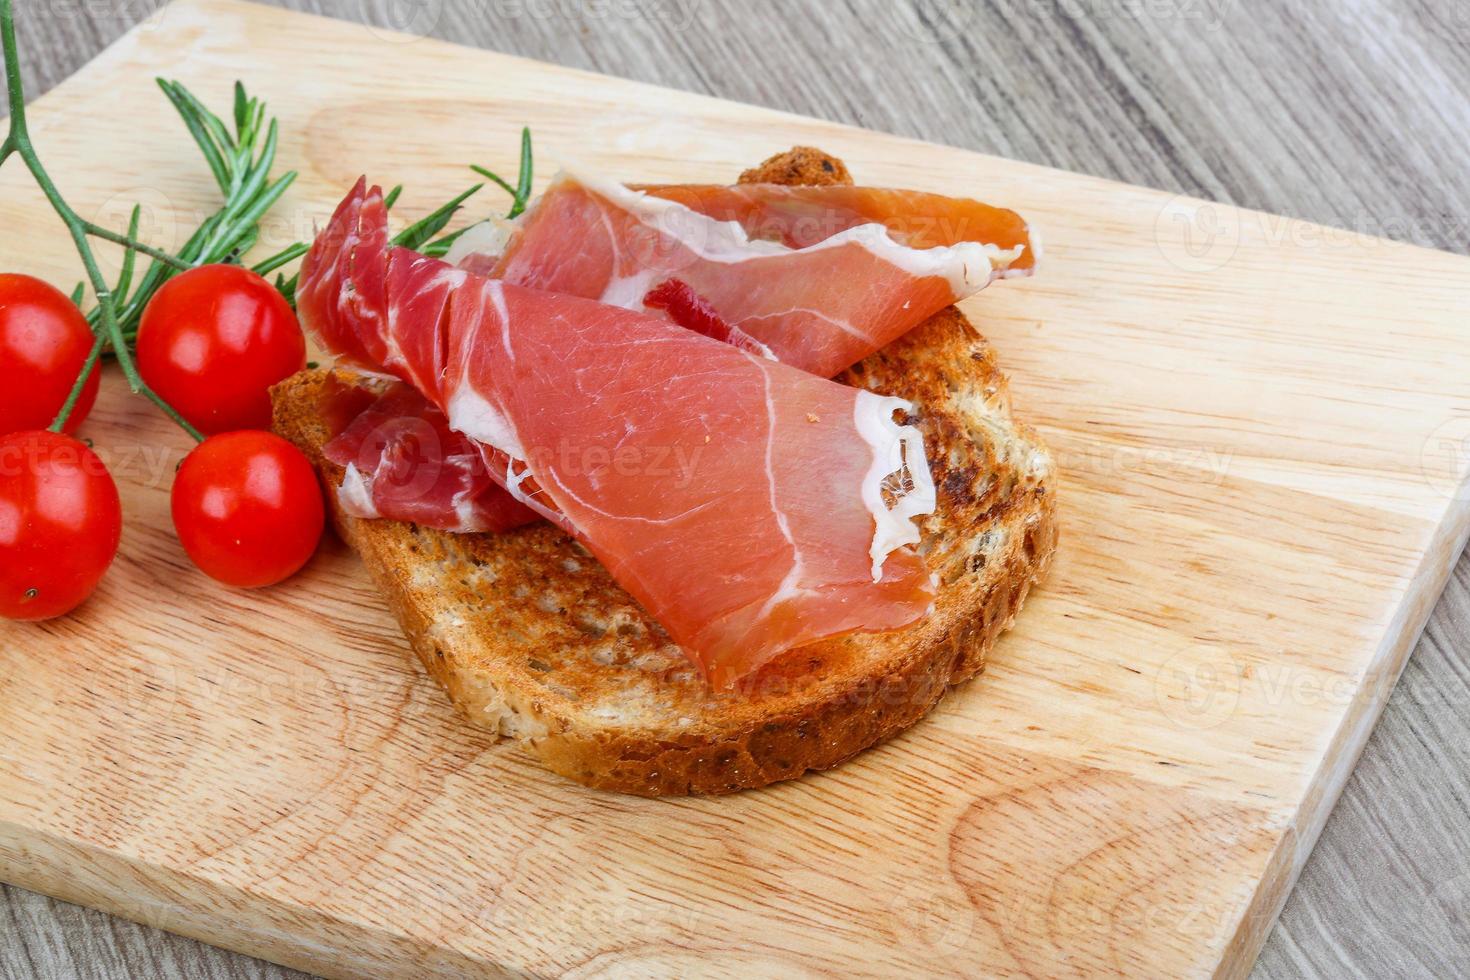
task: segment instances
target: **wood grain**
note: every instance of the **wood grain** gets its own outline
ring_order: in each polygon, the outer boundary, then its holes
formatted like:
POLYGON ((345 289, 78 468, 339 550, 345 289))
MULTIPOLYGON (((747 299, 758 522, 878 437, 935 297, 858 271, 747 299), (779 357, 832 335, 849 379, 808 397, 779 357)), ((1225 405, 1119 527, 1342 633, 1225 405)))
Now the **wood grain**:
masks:
MULTIPOLYGON (((652 23, 597 25, 603 36, 651 36, 655 58, 634 44, 602 47, 552 21, 518 18, 492 25, 450 5, 439 30, 470 29, 545 51, 556 37, 572 44, 547 53, 564 60, 587 59, 627 74, 659 73, 659 80, 718 91, 977 146, 994 146, 1035 160, 1069 163, 1076 153, 1083 168, 1234 199, 1440 244, 1461 239, 1443 208, 1464 179, 1464 168, 1399 145, 1389 167, 1370 165, 1363 132, 1408 132, 1428 146, 1449 146, 1443 121, 1464 110, 1435 95, 1462 82, 1463 63, 1429 11, 1399 23, 1389 8, 1363 7, 1345 13, 1308 10, 1230 18, 1228 30, 1195 32, 1184 14, 1125 23, 1122 17, 1013 19, 995 25, 1024 31, 975 30, 1006 11, 964 11, 970 30, 932 45, 916 42, 902 48, 924 70, 901 74, 900 85, 826 76, 846 66, 822 55, 831 39, 855 33, 845 10, 752 19, 708 3, 683 31, 652 23), (1349 118, 1357 107, 1313 115, 1311 134, 1299 133, 1297 104, 1273 96, 1273 88, 1309 96, 1335 89, 1313 72, 1369 79, 1389 94, 1361 119, 1349 118), (1141 58, 1162 46, 1181 52, 1214 51, 1205 63, 1251 67, 1225 96, 1167 59, 1141 58), (1101 112, 1072 120, 1034 79, 1039 65, 1042 77, 1076 78, 1101 112), (980 63, 1016 98, 969 100, 977 81, 963 66, 980 63), (1244 145, 1239 132, 1274 127, 1283 146, 1274 157, 1256 140, 1244 145), (1275 53, 1305 36, 1311 42, 1306 59, 1283 59, 1275 53), (1335 53, 1365 43, 1377 57, 1367 65, 1335 53), (1398 69, 1418 57, 1436 66, 1428 75, 1398 69), (752 72, 750 65, 775 63, 783 72, 752 72), (913 105, 937 107, 934 112, 914 113, 913 105), (729 36, 752 39, 726 46, 729 36), (1445 198, 1424 192, 1443 187, 1445 198)), ((1384 964, 1378 973, 1457 962, 1453 917, 1405 913, 1403 902, 1384 901, 1345 952, 1334 954, 1329 942, 1291 944, 1293 957, 1280 959, 1284 976, 1293 967, 1339 973, 1372 961, 1384 964), (1379 960, 1374 935, 1399 935, 1398 948, 1408 947, 1406 920, 1446 938, 1406 958, 1379 960)), ((1424 884, 1408 891, 1415 904, 1454 909, 1433 886, 1455 881, 1441 869, 1466 867, 1463 837, 1447 834, 1412 876, 1424 884)), ((1463 798, 1463 758, 1439 752, 1440 785, 1415 796, 1453 828, 1455 776, 1463 798)), ((1467 702, 1462 668, 1457 686, 1425 685, 1439 697, 1417 696, 1412 707, 1448 724, 1467 702)), ((859 31, 852 50, 873 56, 852 63, 883 63, 884 47, 859 31)), ((1384 789, 1366 810, 1371 814, 1396 798, 1384 789)), ((1405 826, 1397 819, 1380 835, 1405 826)))

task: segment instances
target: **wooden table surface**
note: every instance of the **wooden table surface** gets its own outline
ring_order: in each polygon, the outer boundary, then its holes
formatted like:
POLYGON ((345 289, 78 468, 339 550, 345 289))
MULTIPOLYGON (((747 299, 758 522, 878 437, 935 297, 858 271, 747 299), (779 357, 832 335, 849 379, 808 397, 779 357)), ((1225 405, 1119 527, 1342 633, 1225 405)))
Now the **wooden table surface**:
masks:
MULTIPOLYGON (((1253 207, 1351 230, 1464 252, 1470 243, 1470 121, 1470 6, 1460 0, 1316 0, 1289 6, 1258 0, 849 0, 845 3, 718 0, 287 0, 281 4, 671 86, 1253 207)), ((1470 976, 1470 578, 1470 561, 1463 559, 1257 967, 1258 977, 1470 976)), ((0 886, 0 977, 285 977, 289 971, 6 886, 0 886)), ((66 76, 131 25, 160 8, 163 0, 18 0, 28 89, 33 98, 66 76)))

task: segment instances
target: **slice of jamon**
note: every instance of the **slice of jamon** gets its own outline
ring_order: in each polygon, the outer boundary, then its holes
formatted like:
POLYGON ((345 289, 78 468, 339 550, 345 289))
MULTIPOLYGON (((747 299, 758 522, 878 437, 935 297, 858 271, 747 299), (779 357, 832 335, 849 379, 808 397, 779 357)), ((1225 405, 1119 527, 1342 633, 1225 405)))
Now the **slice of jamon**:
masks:
MULTIPOLYGON (((363 404, 361 389, 343 389, 337 408, 342 417, 333 460, 349 468, 338 499, 353 516, 406 520, 445 530, 463 532, 508 530, 534 520, 536 515, 490 478, 481 448, 451 430, 441 412, 412 387, 433 382, 414 373, 413 364, 433 363, 441 356, 433 347, 441 335, 432 330, 414 338, 429 348, 405 353, 387 327, 386 281, 381 271, 387 260, 386 210, 381 199, 367 200, 365 180, 343 201, 307 258, 297 292, 298 308, 305 321, 309 311, 313 331, 339 361, 371 372, 392 371, 409 383, 389 390, 378 405, 363 404), (405 421, 390 425, 387 415, 398 410, 405 421), (370 275, 354 275, 354 268, 370 270, 370 275), (437 439, 438 454, 428 452, 437 439)), ((434 316, 442 309, 452 275, 440 282, 426 281, 404 301, 404 314, 434 316)))
MULTIPOLYGON (((726 323, 767 346, 781 362, 829 377, 891 342, 943 308, 982 289, 999 276, 1028 274, 1036 261, 1024 222, 1013 212, 931 194, 840 186, 790 187, 757 184, 732 187, 666 186, 643 190, 561 174, 521 220, 491 273, 512 283, 591 299, 635 310, 646 310, 645 298, 668 280, 678 280, 726 323)), ((485 269, 489 262, 468 243, 450 255, 467 268, 485 269)), ((668 318, 692 327, 681 315, 687 303, 666 308, 668 318)))
POLYGON ((322 345, 334 355, 338 362, 369 371, 380 371, 388 359, 386 323, 372 321, 386 317, 387 306, 382 276, 354 276, 354 265, 377 270, 385 260, 387 211, 381 199, 366 201, 366 181, 360 179, 353 191, 339 205, 325 229, 317 237, 302 266, 296 295, 298 311, 304 321, 309 314, 312 328, 322 345), (374 210, 364 222, 365 207, 374 210), (364 228, 370 234, 368 241, 361 238, 364 228))
MULTIPOLYGON (((538 515, 515 499, 491 477, 479 446, 450 427, 444 414, 409 384, 392 382, 376 400, 365 406, 325 448, 325 457, 346 469, 337 497, 346 513, 359 518, 401 520, 456 533, 502 532, 536 520, 538 515)), ((359 389, 343 388, 343 398, 355 398, 359 389)))
POLYGON ((738 222, 750 239, 776 241, 794 249, 814 245, 844 231, 867 224, 881 224, 895 241, 914 249, 952 246, 967 242, 991 243, 1002 249, 1025 248, 1001 273, 1007 278, 1030 274, 1035 269, 1036 255, 1027 223, 1015 212, 976 201, 917 191, 839 185, 805 186, 753 183, 732 185, 633 185, 633 189, 680 204, 717 220, 738 222))
POLYGON ((933 602, 934 584, 914 546, 920 538, 913 518, 933 511, 934 492, 918 429, 895 422, 895 412, 913 413, 909 403, 826 381, 647 315, 477 276, 406 250, 389 249, 381 193, 358 184, 303 265, 302 320, 331 350, 386 352, 379 367, 414 383, 447 414, 451 427, 492 449, 507 465, 501 480, 525 496, 531 481, 540 506, 559 515, 716 685, 729 686, 785 650, 845 632, 897 629, 923 616, 933 602), (382 297, 382 307, 366 308, 357 298, 382 297))

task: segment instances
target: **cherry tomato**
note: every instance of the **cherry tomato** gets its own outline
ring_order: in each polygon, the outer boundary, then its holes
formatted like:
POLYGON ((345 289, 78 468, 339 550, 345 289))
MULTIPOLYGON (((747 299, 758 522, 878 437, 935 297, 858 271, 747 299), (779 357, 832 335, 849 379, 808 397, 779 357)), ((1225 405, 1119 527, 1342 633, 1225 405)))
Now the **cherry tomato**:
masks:
POLYGON ((174 524, 185 551, 200 569, 220 582, 242 588, 256 588, 275 584, 295 574, 313 556, 324 529, 324 507, 321 491, 311 464, 295 446, 270 432, 247 430, 213 436, 196 447, 184 460, 174 482, 171 504, 174 524))
MULTIPOLYGON (((92 348, 93 336, 84 315, 68 297, 51 285, 27 275, 0 274, 0 434, 48 427, 60 411, 92 348)), ((100 377, 95 366, 65 427, 69 434, 85 420, 95 401, 100 377)))
POLYGON ((268 388, 305 367, 306 345, 299 323, 286 300, 262 277, 238 266, 210 265, 184 272, 161 286, 143 313, 137 338, 137 363, 144 381, 204 434, 270 427, 271 410, 268 388))
POLYGON ((86 446, 72 437, 45 431, 24 431, 0 437, 0 617, 29 621, 49 619, 69 613, 91 595, 117 553, 121 531, 121 509, 117 487, 102 461, 86 446))

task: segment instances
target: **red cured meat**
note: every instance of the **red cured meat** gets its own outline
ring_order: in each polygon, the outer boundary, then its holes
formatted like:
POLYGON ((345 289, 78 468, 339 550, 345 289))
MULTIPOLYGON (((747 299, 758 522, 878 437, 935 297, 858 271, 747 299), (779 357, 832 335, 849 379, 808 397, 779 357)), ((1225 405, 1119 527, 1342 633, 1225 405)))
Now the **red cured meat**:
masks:
POLYGON ((324 455, 347 471, 337 496, 347 514, 361 518, 401 520, 457 533, 506 531, 538 519, 536 514, 513 498, 491 477, 478 445, 450 428, 446 417, 410 384, 394 383, 326 445, 324 455))
MULTIPOLYGON (((361 391, 344 388, 337 411, 349 418, 369 412, 353 439, 367 446, 339 442, 337 463, 354 465, 338 498, 355 516, 397 518, 451 531, 504 530, 527 523, 535 516, 497 484, 485 485, 487 467, 482 460, 477 472, 473 460, 482 447, 457 443, 438 410, 420 396, 415 404, 399 391, 397 407, 421 418, 439 437, 445 458, 431 459, 414 447, 425 443, 409 440, 410 427, 371 441, 365 437, 383 421, 382 407, 360 404, 361 391), (421 478, 412 471, 417 463, 430 466, 421 478)), ((388 328, 387 280, 382 272, 387 260, 387 211, 380 196, 368 198, 365 181, 361 181, 340 205, 304 263, 297 295, 299 312, 338 361, 373 372, 390 370, 414 387, 432 383, 432 378, 418 377, 413 366, 435 364, 442 355, 434 345, 442 340, 440 330, 428 330, 409 338, 410 348, 406 353, 388 328)), ((403 298, 402 314, 436 316, 447 295, 444 283, 425 282, 403 298)))
POLYGON ((918 619, 931 607, 935 586, 918 553, 914 516, 932 511, 934 494, 917 429, 895 423, 893 413, 913 411, 907 403, 831 382, 718 342, 648 315, 480 277, 403 249, 389 249, 381 193, 358 185, 303 265, 302 319, 331 350, 384 352, 383 368, 414 384, 446 414, 452 427, 491 449, 508 469, 500 478, 521 496, 533 480, 539 506, 565 522, 716 685, 728 686, 787 649, 845 632, 895 629, 918 619), (894 503, 885 496, 885 483, 913 488, 894 503))
MULTIPOLYGON (((781 362, 829 377, 891 342, 943 308, 983 288, 1000 275, 1029 275, 1035 259, 1025 224, 1014 213, 972 202, 913 192, 844 187, 787 188, 774 185, 661 187, 646 191, 561 174, 519 223, 492 272, 506 281, 642 311, 645 297, 670 278, 680 280, 725 322, 769 347, 781 362)), ((454 256, 468 266, 485 268, 488 259, 462 250, 454 256)))
POLYGON ((384 261, 387 245, 386 226, 387 212, 381 199, 365 201, 366 181, 360 180, 352 193, 340 203, 325 230, 317 238, 309 255, 304 259, 296 296, 299 315, 311 313, 312 327, 322 344, 342 363, 376 372, 387 361, 386 324, 379 322, 387 314, 383 277, 357 277, 353 272, 354 260, 374 269, 384 261), (363 228, 373 236, 369 241, 360 240, 363 228))
POLYGON ((839 185, 801 186, 755 183, 732 185, 637 185, 632 189, 678 203, 716 220, 738 222, 751 239, 777 241, 791 248, 805 248, 864 224, 881 224, 897 243, 916 249, 958 245, 965 242, 989 243, 1007 250, 1020 246, 1024 249, 1005 269, 1006 277, 1032 273, 1037 258, 1027 224, 1016 212, 971 200, 915 191, 839 185))
POLYGON ((741 330, 727 323, 687 284, 677 279, 669 279, 648 293, 642 302, 648 309, 666 312, 671 320, 683 327, 757 355, 775 359, 769 348, 741 330))

